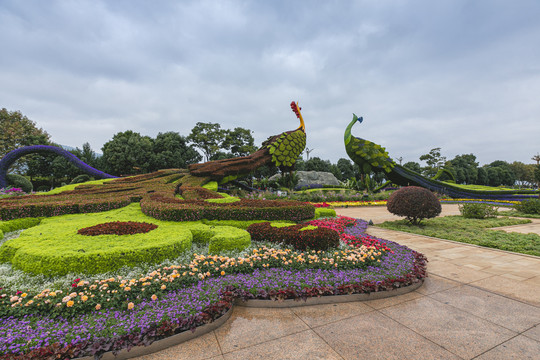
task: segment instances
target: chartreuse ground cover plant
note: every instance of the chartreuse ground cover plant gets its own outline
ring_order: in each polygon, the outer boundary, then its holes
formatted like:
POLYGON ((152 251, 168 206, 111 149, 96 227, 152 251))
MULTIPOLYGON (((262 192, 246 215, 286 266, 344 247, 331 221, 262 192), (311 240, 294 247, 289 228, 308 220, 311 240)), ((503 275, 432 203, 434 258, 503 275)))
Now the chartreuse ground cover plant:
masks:
POLYGON ((410 225, 407 221, 402 220, 387 222, 377 225, 384 228, 451 240, 466 243, 508 251, 540 256, 540 236, 536 234, 509 233, 499 230, 490 230, 490 228, 528 223, 531 220, 504 217, 477 219, 468 219, 461 216, 447 216, 422 221, 421 226, 410 225))
MULTIPOLYGON (((49 278, 38 275, 42 282, 25 280, 33 277, 4 263, 0 268, 0 281, 5 287, 0 290, 0 357, 26 359, 53 357, 68 358, 99 354, 132 346, 147 344, 158 339, 195 327, 219 317, 231 307, 233 298, 251 299, 304 298, 314 296, 369 292, 405 286, 418 281, 425 276, 425 257, 393 242, 373 238, 364 234, 367 224, 360 220, 341 218, 312 220, 302 225, 306 232, 323 226, 338 232, 340 239, 339 247, 323 251, 308 250, 302 251, 275 243, 263 242, 253 243, 243 250, 225 251, 218 255, 211 254, 207 244, 196 243, 179 257, 157 264, 131 268, 127 266, 100 276, 77 272, 76 266, 71 274, 49 278)), ((122 220, 121 216, 112 217, 108 221, 122 220)), ((159 227, 146 233, 151 234, 159 229, 161 223, 156 223, 159 227)))

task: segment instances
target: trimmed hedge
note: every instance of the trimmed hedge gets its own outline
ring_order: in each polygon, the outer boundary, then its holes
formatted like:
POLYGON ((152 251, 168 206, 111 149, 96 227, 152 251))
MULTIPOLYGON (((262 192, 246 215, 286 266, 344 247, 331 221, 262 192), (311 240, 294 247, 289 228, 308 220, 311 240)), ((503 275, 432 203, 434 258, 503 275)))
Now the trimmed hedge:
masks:
POLYGON ((23 218, 7 221, 0 221, 0 230, 6 233, 16 231, 22 229, 26 229, 37 225, 41 222, 41 218, 23 218))
POLYGON ((172 221, 194 221, 203 219, 212 220, 276 220, 287 219, 295 222, 308 219, 312 219, 315 215, 315 207, 310 204, 294 201, 256 200, 242 199, 238 202, 222 204, 218 203, 212 204, 206 202, 202 200, 182 200, 171 197, 167 194, 159 193, 161 194, 153 194, 141 200, 141 210, 147 215, 161 220, 172 221))
POLYGON ((318 207, 319 208, 315 208, 315 214, 314 218, 317 219, 323 217, 336 217, 337 215, 334 209, 330 208, 326 208, 318 207))
POLYGON ((300 224, 292 226, 280 227, 271 226, 270 222, 251 224, 247 230, 254 241, 268 241, 278 243, 284 243, 292 246, 298 250, 327 250, 333 248, 339 247, 339 233, 331 229, 320 227, 315 228, 300 224))

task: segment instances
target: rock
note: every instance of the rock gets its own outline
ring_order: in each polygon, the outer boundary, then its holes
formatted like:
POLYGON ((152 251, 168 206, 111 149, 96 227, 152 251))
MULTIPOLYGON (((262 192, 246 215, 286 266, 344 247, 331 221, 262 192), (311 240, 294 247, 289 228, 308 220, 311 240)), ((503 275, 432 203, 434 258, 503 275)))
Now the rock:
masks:
MULTIPOLYGON (((335 186, 340 185, 339 181, 332 173, 328 172, 306 171, 297 171, 296 173, 299 178, 299 182, 296 188, 300 188, 304 186, 308 187, 313 184, 324 185, 328 185, 335 186)), ((270 181, 278 180, 281 174, 277 174, 269 178, 270 181)))

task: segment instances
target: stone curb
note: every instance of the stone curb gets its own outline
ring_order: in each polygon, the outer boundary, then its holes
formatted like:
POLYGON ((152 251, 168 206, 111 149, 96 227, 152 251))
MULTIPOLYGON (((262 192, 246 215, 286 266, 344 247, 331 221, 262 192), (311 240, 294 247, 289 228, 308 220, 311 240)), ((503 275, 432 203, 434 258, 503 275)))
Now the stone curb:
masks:
POLYGON ((260 308, 286 308, 306 306, 325 304, 344 303, 348 302, 367 301, 380 299, 402 295, 413 291, 422 286, 424 280, 422 280, 417 283, 392 290, 358 294, 342 295, 329 296, 313 297, 305 299, 288 299, 280 301, 276 300, 266 300, 252 299, 245 301, 238 299, 235 300, 234 304, 238 306, 260 308))
MULTIPOLYGON (((222 316, 213 322, 196 328, 194 332, 186 331, 154 342, 148 346, 138 346, 134 347, 129 351, 126 349, 121 349, 115 357, 112 352, 107 352, 102 355, 101 360, 123 360, 150 354, 167 349, 215 330, 225 323, 231 316, 233 309, 235 305, 246 307, 267 308, 285 308, 325 304, 375 300, 402 295, 414 291, 423 285, 424 279, 417 283, 393 290, 359 294, 328 296, 317 297, 304 300, 299 300, 289 299, 282 301, 262 300, 254 299, 243 302, 242 300, 236 299, 230 309, 222 316)), ((77 358, 73 360, 94 360, 93 356, 86 356, 88 357, 77 358)))
MULTIPOLYGON (((123 360, 150 354, 169 348, 200 336, 215 330, 225 323, 231 317, 234 306, 232 306, 224 315, 212 322, 198 327, 193 332, 189 330, 154 342, 148 346, 137 346, 130 349, 132 350, 121 349, 115 357, 112 352, 107 352, 102 355, 101 360, 123 360)), ((88 356, 74 359, 75 360, 94 360, 94 356, 88 356)))

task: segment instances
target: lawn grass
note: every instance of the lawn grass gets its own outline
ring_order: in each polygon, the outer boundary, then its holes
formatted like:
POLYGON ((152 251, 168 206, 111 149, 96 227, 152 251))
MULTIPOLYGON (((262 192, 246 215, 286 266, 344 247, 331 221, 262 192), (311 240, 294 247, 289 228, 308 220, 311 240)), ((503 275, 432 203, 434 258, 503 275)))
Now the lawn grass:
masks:
POLYGON ((518 217, 527 218, 531 218, 540 219, 540 214, 529 214, 517 211, 518 210, 510 210, 504 212, 504 216, 518 217))
POLYGON ((540 235, 534 234, 508 233, 500 230, 490 230, 490 228, 502 226, 507 226, 527 223, 531 220, 504 217, 500 218, 474 219, 466 219, 461 216, 446 216, 423 221, 420 226, 410 225, 406 220, 388 221, 378 225, 383 228, 439 238, 450 240, 503 250, 532 255, 540 256, 540 235))

